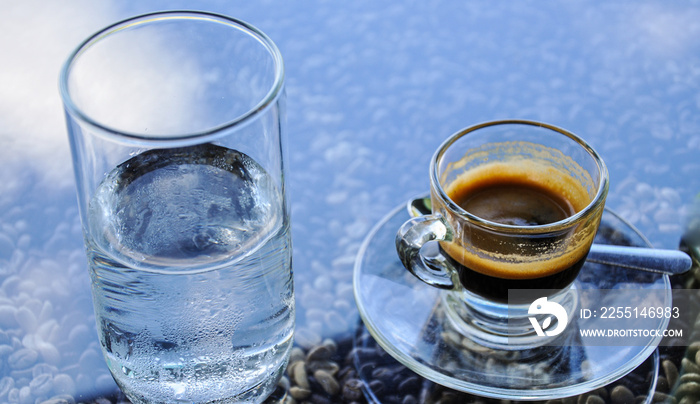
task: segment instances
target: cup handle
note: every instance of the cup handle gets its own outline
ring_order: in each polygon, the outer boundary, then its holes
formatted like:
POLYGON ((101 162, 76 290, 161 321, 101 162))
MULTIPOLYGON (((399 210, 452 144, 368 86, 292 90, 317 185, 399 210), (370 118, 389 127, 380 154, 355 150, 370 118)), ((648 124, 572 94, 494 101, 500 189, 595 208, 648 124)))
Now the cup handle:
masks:
POLYGON ((452 229, 445 222, 443 217, 438 214, 432 214, 412 218, 403 224, 396 234, 396 249, 401 260, 406 269, 419 279, 429 285, 443 289, 454 289, 455 285, 450 274, 447 270, 444 259, 428 260, 421 253, 421 249, 426 242, 433 241, 451 241, 453 237, 452 229))

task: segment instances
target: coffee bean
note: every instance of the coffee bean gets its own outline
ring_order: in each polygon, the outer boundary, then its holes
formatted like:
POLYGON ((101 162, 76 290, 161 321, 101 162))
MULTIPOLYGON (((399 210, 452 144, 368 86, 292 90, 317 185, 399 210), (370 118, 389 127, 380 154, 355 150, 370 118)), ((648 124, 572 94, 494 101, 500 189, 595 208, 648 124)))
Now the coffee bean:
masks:
POLYGON ((102 355, 95 349, 87 349, 80 355, 79 362, 81 369, 99 369, 104 366, 104 360, 102 355))
POLYGON ((679 379, 680 383, 693 382, 700 383, 700 374, 691 373, 687 373, 682 375, 679 379))
POLYGON ((307 362, 307 370, 310 372, 315 372, 319 370, 323 370, 335 376, 338 372, 340 370, 340 366, 336 362, 329 360, 320 360, 322 361, 307 362))
POLYGON ((578 396, 576 396, 576 404, 585 404, 586 402, 586 401, 590 395, 590 393, 586 393, 578 396))
MULTIPOLYGON (((699 350, 700 352, 700 341, 693 341, 688 345, 687 349, 687 353, 692 356, 694 357, 699 350)), ((697 272, 700 273, 700 271, 697 272)))
POLYGON ((386 385, 380 380, 373 380, 369 382, 369 387, 374 393, 378 395, 382 395, 386 390, 386 385))
POLYGON ((18 399, 20 403, 31 403, 31 390, 29 386, 25 386, 19 389, 18 399))
POLYGON ((324 290, 329 290, 334 286, 334 282, 333 281, 330 277, 323 275, 316 277, 313 283, 315 289, 321 290, 326 291, 324 290))
POLYGON ((299 344, 299 345, 303 347, 310 348, 320 343, 321 342, 321 338, 318 333, 316 333, 306 328, 302 328, 295 332, 295 342, 299 344))
POLYGON ((696 364, 700 366, 700 350, 699 353, 698 351, 694 357, 695 361, 695 365, 696 364))
POLYGON ((65 373, 61 373, 53 376, 53 385, 54 393, 70 395, 75 393, 76 388, 76 384, 71 376, 65 373))
POLYGON ((311 395, 311 390, 297 386, 294 386, 289 389, 290 394, 293 398, 297 400, 303 400, 307 398, 311 395))
POLYGON ((353 365, 348 365, 340 370, 336 376, 344 384, 348 379, 352 378, 356 378, 356 372, 353 365))
POLYGON ((386 367, 381 367, 372 371, 371 376, 372 378, 386 382, 391 381, 394 375, 395 375, 394 370, 391 369, 386 367))
POLYGON ((19 370, 28 368, 34 364, 38 360, 39 354, 35 351, 31 349, 25 348, 24 349, 20 349, 9 355, 8 360, 9 367, 13 369, 19 370))
POLYGON ((345 300, 336 300, 333 304, 333 308, 337 310, 338 312, 343 313, 353 313, 355 310, 355 306, 349 302, 345 300))
POLYGON ((609 394, 607 389, 605 387, 601 387, 592 392, 597 395, 603 399, 607 401, 608 397, 609 399, 609 394))
POLYGON ((40 355, 44 362, 51 365, 60 365, 61 355, 57 348, 53 344, 46 342, 41 342, 37 348, 40 355))
POLYGON ((581 372, 587 377, 591 376, 592 375, 591 366, 590 362, 587 359, 582 361, 580 366, 581 368, 581 372))
POLYGON ((330 359, 335 353, 335 351, 331 345, 322 344, 314 347, 310 349, 306 357, 307 362, 317 361, 330 359))
POLYGON ((314 377, 321 386, 325 392, 332 396, 338 394, 340 387, 338 383, 331 374, 323 370, 319 370, 314 373, 314 377))
POLYGON ((675 392, 676 397, 682 397, 687 395, 695 397, 700 397, 700 383, 690 381, 692 382, 686 382, 679 385, 675 392))
POLYGON ((279 387, 286 391, 290 390, 291 384, 289 380, 288 377, 283 375, 278 382, 277 385, 279 387))
POLYGON ((624 386, 616 386, 612 391, 610 395, 612 404, 635 404, 635 397, 631 390, 624 386))
POLYGON ((375 355, 375 351, 373 348, 361 347, 356 347, 350 352, 349 357, 356 357, 362 362, 366 361, 365 360, 373 358, 375 355))
POLYGON ((453 347, 459 347, 462 343, 462 336, 452 331, 441 332, 441 337, 446 343, 447 344, 453 347))
POLYGON ((303 361, 305 357, 305 355, 302 349, 298 347, 293 347, 290 354, 289 365, 298 361, 303 361))
POLYGON ((669 386, 674 386, 678 379, 679 375, 678 370, 675 364, 671 360, 665 359, 667 360, 662 361, 662 367, 664 371, 665 376, 669 386))
POLYGON ((29 383, 29 387, 31 391, 34 396, 44 396, 49 394, 53 389, 53 383, 51 374, 42 374, 35 378, 29 383))
POLYGON ((7 401, 13 403, 18 403, 19 401, 19 397, 20 389, 18 388, 13 388, 8 392, 7 397, 7 401))
POLYGON ((413 396, 409 395, 407 395, 402 399, 401 404, 417 404, 419 403, 417 399, 413 396))
POLYGON ((585 404, 606 404, 604 399, 597 395, 591 395, 589 396, 588 396, 585 402, 585 404))
POLYGON ((15 382, 13 378, 7 376, 0 379, 0 399, 2 399, 6 397, 10 390, 14 388, 15 382))
POLYGON ((678 401, 673 396, 663 393, 655 392, 652 396, 652 402, 655 403, 674 404, 678 401))
POLYGON ((299 386, 305 389, 310 389, 310 386, 306 369, 305 363, 300 361, 295 363, 292 369, 292 374, 290 375, 295 383, 299 386))
POLYGON ((364 397, 362 392, 363 382, 358 379, 350 379, 342 386, 342 398, 347 401, 356 401, 360 400, 364 397))
POLYGON ((456 392, 450 391, 444 391, 439 399, 436 404, 456 404, 460 401, 458 396, 456 392))
POLYGON ((338 349, 338 343, 334 340, 330 338, 327 338, 323 340, 322 345, 324 346, 334 355, 337 353, 338 349))
MULTIPOLYGON (((19 285, 22 281, 21 277, 17 275, 11 275, 4 280, 0 285, 0 290, 2 290, 6 296, 11 297, 15 297, 18 293, 18 289, 19 285)), ((17 252, 15 250, 15 255, 17 252)))
POLYGON ((3 359, 7 357, 14 352, 14 349, 11 345, 7 344, 3 344, 1 345, 0 346, 0 359, 3 359))
POLYGON ((41 404, 75 404, 75 399, 74 401, 73 397, 67 396, 60 396, 56 397, 53 397, 47 400, 42 402, 41 404))
POLYGON ((656 391, 661 392, 667 393, 670 391, 670 387, 666 377, 662 376, 658 376, 656 387, 656 391))
POLYGON ((328 398, 322 395, 318 394, 313 394, 313 392, 311 396, 309 399, 310 402, 314 404, 332 404, 331 400, 328 398))
POLYGON ((405 395, 416 392, 419 390, 420 385, 419 380, 417 376, 411 376, 398 383, 398 393, 405 395))
POLYGON ((699 366, 692 361, 684 357, 681 361, 681 367, 682 373, 700 373, 700 366, 699 366))

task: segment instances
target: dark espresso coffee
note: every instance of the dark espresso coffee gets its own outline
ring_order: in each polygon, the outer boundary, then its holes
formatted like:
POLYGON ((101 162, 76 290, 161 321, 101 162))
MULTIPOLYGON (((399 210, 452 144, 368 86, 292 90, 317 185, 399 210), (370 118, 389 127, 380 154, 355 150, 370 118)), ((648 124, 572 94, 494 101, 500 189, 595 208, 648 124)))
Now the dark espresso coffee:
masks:
MULTIPOLYGON (((458 270, 461 283, 465 289, 492 301, 508 302, 508 289, 563 289, 573 282, 584 262, 590 242, 570 242, 568 233, 536 238, 518 234, 504 235, 474 226, 466 226, 458 243, 441 243, 443 250, 458 270)), ((565 220, 589 204, 590 197, 585 188, 568 175, 556 170, 533 169, 526 164, 493 163, 460 176, 445 188, 450 199, 466 211, 488 221, 507 225, 524 227, 545 225, 565 220)))
POLYGON ((463 195, 464 199, 455 201, 465 210, 483 219, 503 224, 519 226, 532 226, 550 224, 567 218, 575 213, 574 209, 570 202, 561 196, 538 184, 523 184, 518 182, 500 181, 496 177, 492 183, 483 184, 480 188, 470 190, 463 195))
MULTIPOLYGON (((577 261, 556 273, 538 278, 514 279, 500 278, 472 270, 453 259, 448 254, 446 258, 454 267, 458 269, 460 280, 465 289, 475 294, 494 302, 505 303, 509 303, 509 290, 540 289, 552 290, 554 291, 563 289, 570 285, 576 278, 585 261, 586 255, 583 256, 577 261)), ((518 294, 524 301, 510 301, 510 303, 528 303, 541 296, 532 296, 522 292, 518 294)))

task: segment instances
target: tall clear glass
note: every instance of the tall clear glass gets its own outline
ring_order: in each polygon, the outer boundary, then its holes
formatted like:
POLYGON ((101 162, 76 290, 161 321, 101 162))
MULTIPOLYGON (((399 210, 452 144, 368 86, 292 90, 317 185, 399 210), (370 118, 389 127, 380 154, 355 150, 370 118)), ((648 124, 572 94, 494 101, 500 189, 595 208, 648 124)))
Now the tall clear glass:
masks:
POLYGON ((60 90, 65 108, 91 280, 97 327, 106 362, 116 382, 133 403, 218 403, 263 401, 274 389, 288 361, 295 325, 289 211, 285 195, 284 154, 284 67, 278 48, 265 34, 250 25, 225 16, 202 12, 172 11, 139 16, 107 27, 82 43, 67 60, 60 75, 60 90))

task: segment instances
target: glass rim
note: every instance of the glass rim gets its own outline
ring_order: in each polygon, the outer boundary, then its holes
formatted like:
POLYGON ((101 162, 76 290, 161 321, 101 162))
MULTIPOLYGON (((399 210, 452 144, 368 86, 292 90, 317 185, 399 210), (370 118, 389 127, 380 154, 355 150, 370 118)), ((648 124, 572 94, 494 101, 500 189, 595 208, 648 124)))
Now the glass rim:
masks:
POLYGON ((118 21, 99 30, 86 38, 71 52, 61 68, 59 76, 59 91, 66 112, 77 119, 98 129, 107 136, 139 144, 153 146, 158 145, 200 143, 218 137, 217 134, 232 128, 244 126, 268 110, 280 97, 283 92, 285 77, 284 62, 278 47, 266 34, 254 26, 241 20, 221 14, 212 12, 195 10, 168 10, 141 14, 118 21), (254 38, 267 49, 274 63, 274 80, 268 91, 256 105, 232 119, 211 127, 194 131, 155 137, 144 133, 127 131, 103 124, 86 113, 74 102, 68 87, 68 82, 71 71, 77 62, 78 58, 92 46, 109 36, 116 34, 124 28, 168 20, 193 20, 193 19, 223 24, 238 29, 254 38))
POLYGON ((553 125, 531 120, 510 119, 485 122, 468 127, 455 133, 443 142, 432 157, 430 165, 430 177, 431 187, 447 208, 461 217, 474 224, 488 229, 505 233, 538 234, 545 234, 565 230, 582 221, 603 207, 609 188, 609 176, 607 168, 600 155, 582 138, 568 131, 553 125), (446 193, 439 180, 438 163, 449 147, 462 137, 479 129, 500 125, 524 125, 544 128, 568 137, 582 147, 595 162, 599 172, 598 177, 599 181, 594 198, 582 209, 573 215, 559 221, 542 225, 524 226, 503 224, 481 218, 467 211, 454 202, 446 193))

